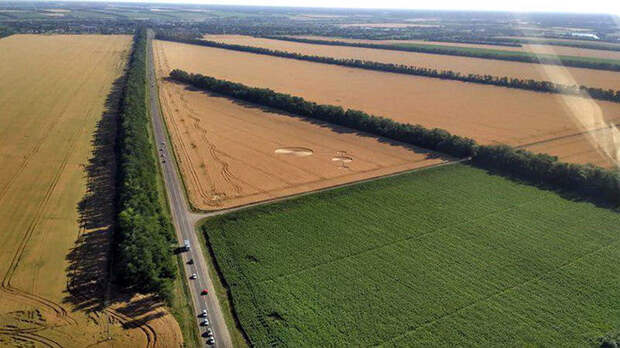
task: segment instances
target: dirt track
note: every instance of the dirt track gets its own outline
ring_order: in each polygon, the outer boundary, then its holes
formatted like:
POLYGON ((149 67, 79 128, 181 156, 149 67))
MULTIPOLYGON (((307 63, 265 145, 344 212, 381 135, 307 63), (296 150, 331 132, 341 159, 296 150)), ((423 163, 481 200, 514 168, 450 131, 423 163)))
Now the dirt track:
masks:
MULTIPOLYGON (((392 118, 397 121, 445 129, 455 134, 470 137, 484 144, 504 143, 517 146, 548 140, 606 126, 608 122, 615 123, 620 122, 620 104, 607 102, 591 102, 581 98, 555 95, 419 77, 370 71, 213 48, 169 42, 155 41, 155 48, 169 68, 179 68, 189 72, 200 73, 253 86, 270 88, 276 91, 297 95, 318 103, 338 105, 392 118), (585 120, 582 125, 577 121, 578 117, 585 120), (575 115, 571 110, 577 110, 575 115)), ((584 143, 590 155, 577 159, 602 163, 607 160, 589 143, 584 143)), ((574 153, 570 152, 556 153, 562 158, 570 158, 574 153)))

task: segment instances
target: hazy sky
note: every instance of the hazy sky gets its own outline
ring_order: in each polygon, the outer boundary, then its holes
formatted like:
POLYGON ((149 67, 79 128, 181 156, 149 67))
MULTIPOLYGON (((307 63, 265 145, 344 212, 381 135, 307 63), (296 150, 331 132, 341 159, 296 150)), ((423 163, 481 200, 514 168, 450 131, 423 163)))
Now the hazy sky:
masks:
POLYGON ((526 11, 542 11, 590 13, 601 13, 620 14, 620 0, 502 0, 440 0, 426 1, 404 0, 279 0, 149 0, 132 0, 136 2, 188 3, 217 4, 245 5, 290 6, 329 7, 368 8, 397 8, 420 9, 452 9, 526 11))

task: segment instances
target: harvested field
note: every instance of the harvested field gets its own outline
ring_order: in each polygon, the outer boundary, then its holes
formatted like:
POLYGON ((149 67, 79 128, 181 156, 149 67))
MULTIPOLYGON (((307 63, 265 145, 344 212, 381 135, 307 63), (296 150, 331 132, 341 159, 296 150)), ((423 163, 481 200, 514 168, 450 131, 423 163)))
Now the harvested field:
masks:
POLYGON ((375 40, 355 39, 331 37, 306 35, 297 37, 319 40, 325 40, 349 42, 357 42, 375 44, 400 44, 404 43, 423 44, 434 44, 444 46, 467 47, 484 48, 511 51, 518 51, 534 53, 550 51, 550 53, 558 55, 586 57, 591 57, 620 60, 620 52, 616 51, 603 50, 580 48, 564 46, 537 44, 522 44, 522 47, 516 47, 492 45, 448 42, 435 41, 413 40, 375 40))
MULTIPOLYGON (((515 146, 524 145, 603 127, 610 123, 620 123, 620 104, 607 102, 596 102, 576 97, 564 96, 412 76, 364 70, 214 48, 163 41, 155 41, 155 49, 160 60, 162 73, 175 68, 259 87, 264 87, 298 96, 323 104, 331 104, 361 110, 398 121, 445 129, 455 134, 473 138, 483 144, 504 143, 515 146)), ((567 153, 560 157, 572 155, 567 153)))
POLYGON ((241 324, 253 344, 262 347, 274 341, 290 347, 323 346, 327 342, 334 347, 443 347, 456 345, 470 347, 595 346, 600 337, 616 333, 620 320, 620 251, 620 214, 588 203, 567 200, 555 193, 520 184, 475 168, 457 164, 382 180, 207 219, 203 228, 226 282, 241 324))
POLYGON ((614 162, 609 158, 620 158, 620 139, 614 137, 611 129, 606 127, 602 129, 592 131, 585 134, 578 134, 540 142, 524 147, 526 149, 533 152, 542 152, 557 156, 562 160, 566 162, 579 163, 591 163, 603 167, 614 167, 614 162), (598 140, 594 141, 593 137, 598 140))
POLYGON ((107 346, 179 346, 182 341, 180 331, 173 317, 165 311, 159 302, 145 296, 123 297, 108 286, 108 256, 114 218, 114 146, 116 110, 118 106, 118 84, 130 50, 131 37, 110 35, 15 35, 0 41, 0 155, 0 271, 3 278, 0 290, 0 346, 86 347, 99 344, 107 346))
MULTIPOLYGON (((204 210, 221 209, 290 195, 440 163, 447 159, 439 157, 428 151, 312 120, 277 113, 257 107, 237 103, 226 98, 189 90, 185 86, 160 79, 160 95, 163 113, 175 146, 175 151, 190 199, 195 207, 204 210)), ((160 73, 165 73, 160 56, 155 54, 160 73)))
MULTIPOLYGON (((432 68, 439 70, 450 70, 463 73, 474 73, 483 75, 504 76, 515 78, 551 81, 544 68, 539 64, 510 61, 411 52, 355 47, 321 45, 260 38, 238 35, 207 35, 207 39, 220 42, 260 47, 311 55, 350 59, 359 59, 380 62, 432 68)), ((592 87, 597 87, 616 90, 620 88, 620 72, 611 72, 607 71, 570 67, 566 69, 568 76, 557 76, 553 82, 567 84, 576 83, 592 87)), ((536 53, 545 54, 553 54, 555 47, 548 46, 536 46, 536 53)), ((497 47, 493 49, 505 49, 497 47)), ((452 44, 444 44, 448 46, 452 44)))

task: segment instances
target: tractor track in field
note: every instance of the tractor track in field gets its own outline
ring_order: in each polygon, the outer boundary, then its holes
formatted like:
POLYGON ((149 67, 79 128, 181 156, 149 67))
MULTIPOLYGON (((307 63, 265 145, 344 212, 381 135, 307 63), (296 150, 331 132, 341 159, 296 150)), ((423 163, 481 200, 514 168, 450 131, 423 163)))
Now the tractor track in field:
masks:
MULTIPOLYGON (((18 288, 12 285, 13 278, 19 267, 25 252, 35 232, 41 225, 57 186, 65 171, 77 142, 86 130, 86 123, 69 135, 67 150, 53 174, 50 182, 41 200, 36 206, 33 216, 19 242, 0 284, 0 293, 3 298, 9 299, 15 303, 24 303, 51 314, 60 322, 56 324, 47 324, 43 322, 24 321, 28 324, 35 326, 23 328, 12 325, 0 326, 0 343, 6 342, 2 339, 8 339, 17 344, 24 344, 44 347, 57 348, 65 346, 54 339, 40 335, 42 331, 64 327, 78 327, 78 323, 63 305, 47 298, 18 288)), ((0 202, 4 199, 11 186, 30 164, 60 122, 54 122, 37 142, 23 158, 7 182, 0 189, 0 202)), ((100 311, 129 329, 137 328, 145 335, 147 348, 155 347, 158 341, 157 331, 150 325, 137 320, 110 308, 105 308, 100 311)), ((71 295, 84 300, 93 300, 77 289, 71 283, 67 281, 67 289, 71 295)), ((77 235, 78 241, 85 231, 85 226, 81 224, 77 235)), ((86 79, 76 87, 76 91, 80 89, 90 81, 86 79)), ((92 117, 92 104, 85 117, 92 117)), ((62 116, 68 106, 64 106, 61 112, 62 116)), ((94 71, 97 65, 96 61, 92 70, 94 71)))
MULTIPOLYGON (((77 321, 69 315, 67 311, 62 305, 58 303, 43 297, 17 288, 12 286, 11 282, 27 246, 34 232, 37 228, 42 220, 44 214, 50 200, 73 152, 67 151, 64 156, 55 172, 51 182, 46 191, 41 201, 37 206, 36 211, 32 220, 21 240, 18 247, 13 256, 6 272, 2 280, 0 287, 1 292, 16 299, 40 305, 55 313, 57 317, 67 325, 77 325, 77 321)), ((73 148, 79 137, 85 130, 85 126, 83 126, 73 133, 69 141, 69 149, 73 148)))
POLYGON ((6 330, 0 329, 0 336, 6 336, 14 340, 27 342, 50 348, 62 348, 62 345, 56 341, 46 337, 40 335, 35 332, 39 331, 23 330, 6 330))
MULTIPOLYGON (((46 191, 43 199, 39 204, 33 219, 21 240, 17 249, 12 258, 7 271, 3 277, 0 290, 6 294, 11 295, 17 298, 22 298, 39 304, 55 312, 58 318, 70 325, 74 325, 78 323, 69 315, 64 307, 60 304, 40 296, 23 291, 16 288, 11 285, 12 278, 20 262, 27 245, 36 229, 39 225, 48 203, 65 168, 72 153, 68 151, 63 158, 59 167, 55 173, 51 183, 46 191)), ((72 148, 78 136, 75 133, 70 142, 72 148)))

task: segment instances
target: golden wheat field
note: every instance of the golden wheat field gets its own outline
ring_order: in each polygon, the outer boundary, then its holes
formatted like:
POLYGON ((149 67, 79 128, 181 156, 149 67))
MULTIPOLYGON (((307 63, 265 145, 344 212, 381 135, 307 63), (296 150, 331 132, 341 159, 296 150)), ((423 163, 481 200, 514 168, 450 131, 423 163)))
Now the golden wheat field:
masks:
MULTIPOLYGON (((309 55, 325 56, 344 59, 357 59, 430 68, 441 70, 451 70, 465 74, 472 73, 484 75, 505 76, 512 78, 530 79, 547 81, 552 80, 541 64, 455 56, 367 48, 355 47, 322 45, 302 43, 238 35, 208 35, 204 38, 214 41, 227 43, 260 47, 309 55)), ((568 76, 558 76, 553 82, 571 85, 574 81, 580 84, 592 87, 619 89, 620 73, 608 71, 568 67, 568 76)), ((555 46, 546 46, 537 45, 530 47, 535 53, 552 54, 557 50, 555 46)))
POLYGON ((169 69, 157 50, 156 58, 159 74, 160 99, 164 115, 174 144, 175 152, 191 202, 197 209, 208 210, 227 208, 343 184, 441 163, 449 159, 425 150, 324 123, 277 113, 244 104, 239 104, 226 98, 188 89, 183 86, 161 78, 166 76, 169 69))
POLYGON ((0 273, 2 280, 0 291, 0 346, 75 347, 100 346, 133 347, 180 346, 182 340, 179 328, 172 316, 150 297, 124 298, 110 285, 107 269, 114 210, 114 144, 116 111, 118 107, 118 80, 122 75, 130 50, 131 36, 77 35, 16 35, 0 40, 0 176, 0 273))
MULTIPOLYGON (((484 144, 502 143, 525 147, 545 140, 550 148, 556 139, 597 129, 620 122, 620 104, 608 102, 590 101, 579 97, 565 96, 413 76, 372 71, 206 47, 155 40, 155 50, 168 69, 178 68, 190 72, 197 73, 299 96, 318 103, 337 105, 391 118, 396 121, 446 129, 454 134, 470 137, 484 144)), ((578 163, 588 162, 603 163, 609 161, 585 138, 582 146, 589 150, 590 156, 575 158, 578 163)), ((570 160, 574 154, 571 149, 566 149, 557 156, 570 160)), ((546 147, 541 145, 536 148, 544 153, 546 147)), ((617 141, 607 136, 604 141, 617 141)))
POLYGON ((418 40, 377 40, 355 39, 321 36, 305 35, 301 35, 300 38, 349 42, 356 42, 376 44, 396 44, 409 43, 431 45, 451 46, 458 47, 467 47, 482 48, 498 50, 513 51, 530 52, 535 53, 541 51, 541 49, 549 49, 554 54, 559 55, 585 57, 592 57, 608 59, 615 59, 620 60, 620 51, 591 49, 556 45, 534 44, 522 44, 521 47, 503 46, 483 44, 432 41, 418 40))

